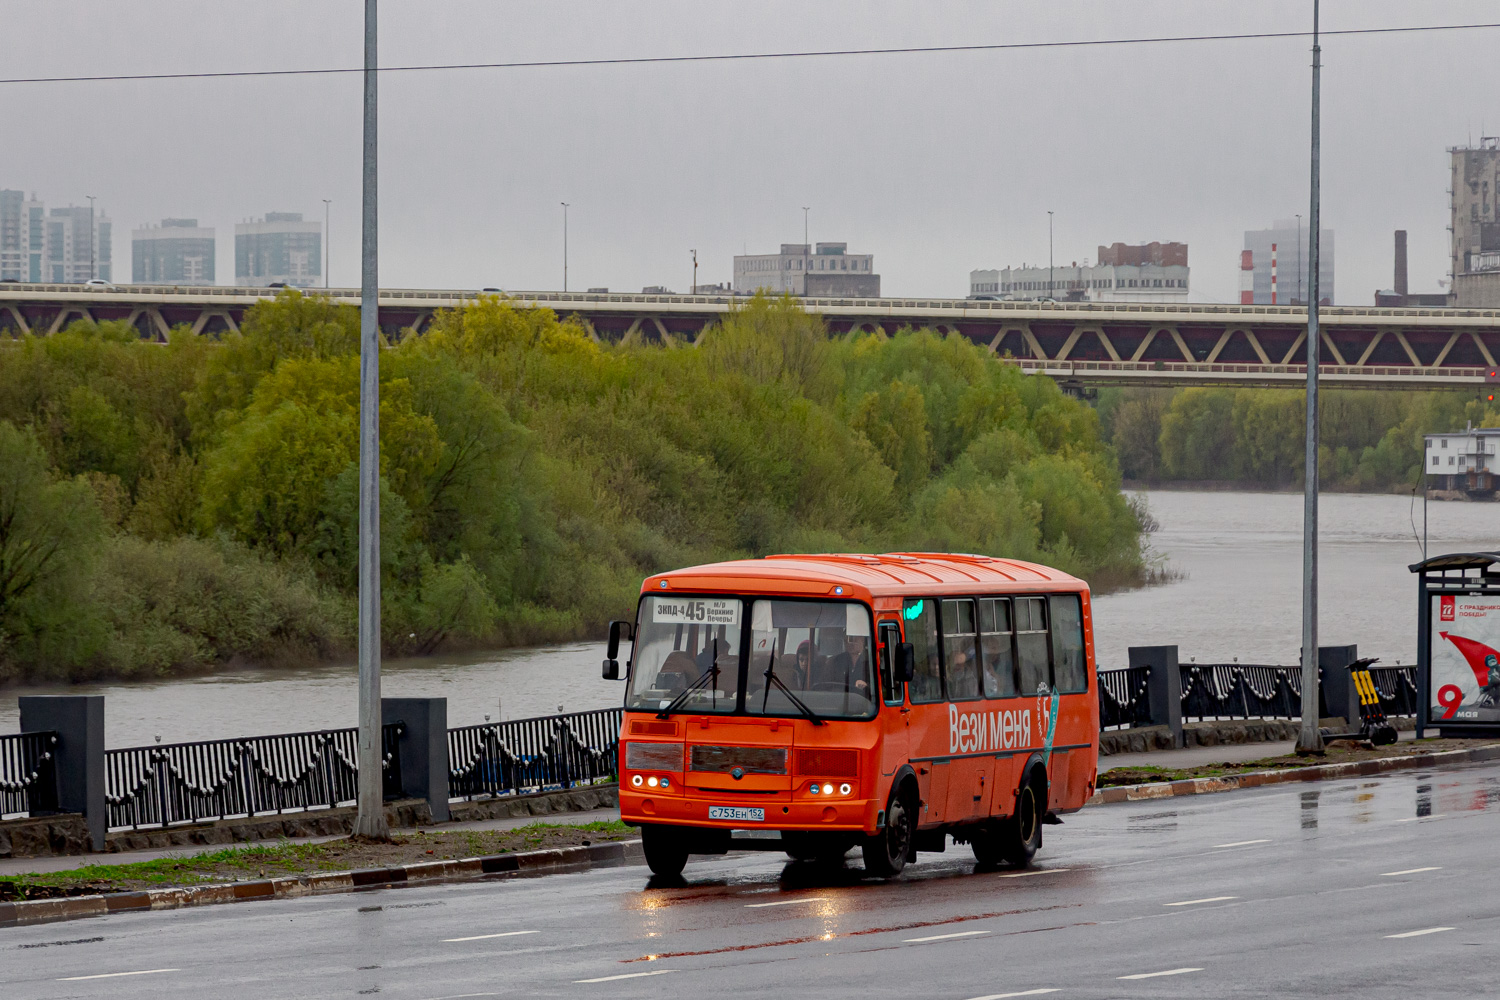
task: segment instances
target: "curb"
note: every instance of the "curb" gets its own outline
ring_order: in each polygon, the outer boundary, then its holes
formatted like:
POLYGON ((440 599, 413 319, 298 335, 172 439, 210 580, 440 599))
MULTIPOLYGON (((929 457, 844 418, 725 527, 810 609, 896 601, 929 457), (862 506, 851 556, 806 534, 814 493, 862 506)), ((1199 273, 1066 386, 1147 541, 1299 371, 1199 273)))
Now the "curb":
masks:
POLYGON ((1407 756, 1247 773, 1233 776, 1185 779, 1174 781, 1112 787, 1098 790, 1084 805, 1096 805, 1223 792, 1285 783, 1318 781, 1379 774, 1393 771, 1419 769, 1449 764, 1500 760, 1500 744, 1489 744, 1480 747, 1407 756))
POLYGON ((542 875, 626 865, 644 858, 640 839, 582 846, 419 863, 393 867, 281 877, 254 881, 144 890, 75 897, 0 903, 0 928, 78 919, 120 912, 177 909, 196 906, 358 891, 403 884, 542 875))

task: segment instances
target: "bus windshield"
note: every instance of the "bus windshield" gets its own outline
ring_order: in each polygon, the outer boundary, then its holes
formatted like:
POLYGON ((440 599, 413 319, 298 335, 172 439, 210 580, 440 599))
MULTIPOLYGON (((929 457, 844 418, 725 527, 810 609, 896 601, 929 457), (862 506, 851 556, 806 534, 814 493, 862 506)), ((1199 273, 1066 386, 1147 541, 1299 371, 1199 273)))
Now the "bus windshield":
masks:
POLYGON ((732 714, 738 707, 743 602, 734 598, 704 598, 649 595, 642 601, 633 652, 627 709, 659 711, 669 708, 679 696, 693 688, 674 709, 679 712, 732 714))
POLYGON ((869 718, 875 711, 870 614, 864 606, 850 602, 814 602, 755 598, 751 605, 750 660, 745 682, 747 714, 781 716, 814 713, 819 717, 869 718))
POLYGON ((634 644, 626 708, 639 711, 797 716, 821 718, 870 718, 876 710, 871 618, 865 606, 851 602, 819 602, 763 598, 685 597, 651 594, 642 599, 634 644), (749 662, 742 671, 743 642, 748 638, 749 662), (742 627, 748 602, 751 627, 747 637, 742 627))

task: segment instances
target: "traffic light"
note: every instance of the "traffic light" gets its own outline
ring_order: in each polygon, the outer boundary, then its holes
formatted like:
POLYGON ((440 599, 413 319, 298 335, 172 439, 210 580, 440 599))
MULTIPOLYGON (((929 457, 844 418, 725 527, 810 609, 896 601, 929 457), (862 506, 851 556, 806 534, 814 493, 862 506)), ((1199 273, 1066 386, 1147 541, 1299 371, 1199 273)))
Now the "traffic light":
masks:
POLYGON ((1500 383, 1500 368, 1491 367, 1486 369, 1485 378, 1486 383, 1500 383))

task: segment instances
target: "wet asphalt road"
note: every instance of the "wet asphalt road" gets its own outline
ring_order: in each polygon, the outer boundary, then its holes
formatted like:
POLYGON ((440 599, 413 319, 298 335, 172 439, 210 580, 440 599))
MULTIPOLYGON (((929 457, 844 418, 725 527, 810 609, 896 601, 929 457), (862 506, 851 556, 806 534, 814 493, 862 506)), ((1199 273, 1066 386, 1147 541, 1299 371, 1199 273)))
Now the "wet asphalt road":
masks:
POLYGON ((1047 843, 1030 871, 978 871, 966 846, 927 855, 892 883, 864 882, 854 853, 840 872, 786 863, 778 853, 693 860, 682 884, 655 886, 641 866, 538 878, 402 889, 110 917, 0 931, 0 997, 326 997, 368 995, 398 998, 521 996, 702 998, 717 994, 815 997, 989 998, 1054 994, 1058 997, 1480 997, 1500 994, 1493 951, 1500 946, 1500 765, 1479 766, 1087 809, 1046 830, 1047 843))

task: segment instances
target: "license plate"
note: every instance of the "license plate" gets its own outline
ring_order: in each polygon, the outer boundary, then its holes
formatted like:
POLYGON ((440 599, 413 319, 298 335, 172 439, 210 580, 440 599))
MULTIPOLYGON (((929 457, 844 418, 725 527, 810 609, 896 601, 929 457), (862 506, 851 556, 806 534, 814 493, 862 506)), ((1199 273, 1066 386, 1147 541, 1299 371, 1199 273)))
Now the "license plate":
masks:
POLYGON ((708 818, 714 820, 744 821, 751 822, 764 822, 765 812, 763 808, 719 806, 708 806, 708 818))

